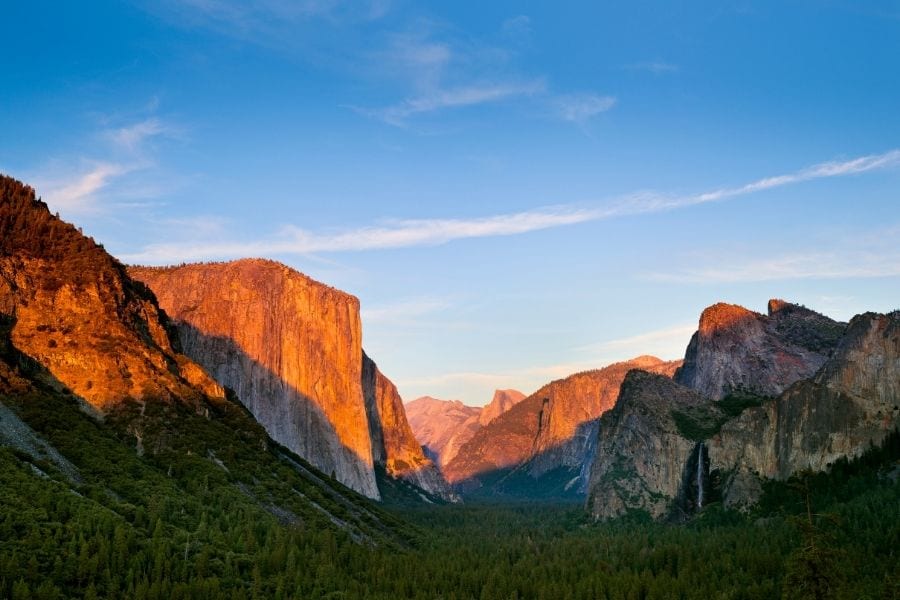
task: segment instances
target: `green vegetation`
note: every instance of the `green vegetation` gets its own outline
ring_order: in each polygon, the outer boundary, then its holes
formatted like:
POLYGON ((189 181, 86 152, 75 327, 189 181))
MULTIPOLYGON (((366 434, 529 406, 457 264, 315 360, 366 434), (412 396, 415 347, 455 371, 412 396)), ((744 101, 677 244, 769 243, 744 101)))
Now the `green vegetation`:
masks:
POLYGON ((725 423, 738 416, 746 409, 760 406, 772 399, 742 390, 735 390, 722 399, 709 406, 697 406, 682 410, 673 410, 672 415, 680 435, 690 440, 698 442, 705 441, 717 434, 725 423))
POLYGON ((722 399, 716 402, 719 409, 729 418, 733 418, 739 416, 745 409, 760 406, 765 402, 772 399, 742 390, 735 390, 722 399))
POLYGON ((802 597, 802 590, 822 591, 834 598, 893 598, 900 585, 900 484, 896 481, 900 434, 858 461, 837 463, 831 473, 805 477, 803 494, 790 483, 770 483, 760 507, 751 515, 732 513, 714 503, 686 527, 658 524, 635 518, 609 523, 592 523, 580 504, 473 504, 460 506, 406 505, 390 514, 313 470, 278 447, 266 447, 257 426, 235 407, 225 406, 210 420, 174 406, 144 409, 144 456, 138 456, 133 437, 117 433, 134 416, 124 413, 101 424, 81 414, 71 399, 37 391, 33 396, 2 399, 78 466, 83 482, 74 484, 50 465, 0 447, 0 597, 19 598, 435 598, 745 598, 802 597), (807 496, 814 512, 830 515, 805 522, 807 496), (821 584, 821 565, 828 566, 825 588, 821 584))
POLYGON ((720 431, 722 425, 729 420, 728 416, 704 407, 697 407, 690 411, 682 411, 676 410, 672 411, 672 416, 679 433, 683 437, 690 440, 700 442, 708 439, 720 431))

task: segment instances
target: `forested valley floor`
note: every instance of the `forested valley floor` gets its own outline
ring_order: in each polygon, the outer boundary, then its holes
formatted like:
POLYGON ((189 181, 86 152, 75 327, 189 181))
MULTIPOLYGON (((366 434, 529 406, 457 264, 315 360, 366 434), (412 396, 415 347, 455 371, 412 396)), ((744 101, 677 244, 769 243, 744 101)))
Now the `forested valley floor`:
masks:
POLYGON ((745 515, 711 504, 689 524, 654 524, 639 515, 609 523, 592 523, 581 504, 525 503, 372 508, 373 526, 362 542, 337 528, 308 524, 287 525, 240 493, 229 492, 229 479, 242 478, 194 457, 139 457, 131 451, 119 451, 99 429, 71 432, 46 424, 41 432, 64 449, 86 436, 96 438, 75 457, 85 480, 74 487, 48 465, 37 465, 18 452, 0 447, 0 597, 18 599, 67 597, 161 599, 198 598, 442 598, 446 599, 745 598, 804 598, 891 599, 900 597, 900 436, 893 434, 882 449, 873 449, 860 460, 836 464, 831 472, 769 485, 761 505, 745 515))

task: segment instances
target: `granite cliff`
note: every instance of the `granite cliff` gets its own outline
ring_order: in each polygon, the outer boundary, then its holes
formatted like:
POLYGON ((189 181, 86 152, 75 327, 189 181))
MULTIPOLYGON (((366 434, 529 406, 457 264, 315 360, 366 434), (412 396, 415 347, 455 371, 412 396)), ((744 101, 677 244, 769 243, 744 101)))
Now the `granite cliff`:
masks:
POLYGON ((822 471, 841 457, 855 458, 872 445, 879 445, 889 433, 900 425, 900 311, 884 315, 872 313, 858 315, 851 321, 832 356, 812 378, 796 383, 775 399, 747 409, 736 418, 724 424, 720 432, 709 440, 710 467, 729 474, 722 486, 725 505, 747 505, 757 500, 760 479, 785 479, 802 470, 822 471))
POLYGON ((478 422, 480 426, 484 427, 509 410, 514 406, 526 398, 525 394, 517 390, 511 389, 506 389, 502 390, 495 390, 491 402, 483 407, 478 416, 478 422))
POLYGON ((580 373, 549 383, 480 430, 460 449, 456 457, 443 469, 447 480, 464 491, 514 496, 583 494, 595 443, 597 418, 614 405, 620 386, 628 370, 641 367, 670 375, 681 362, 665 362, 654 357, 642 356, 629 361, 614 364, 601 369, 580 373))
MULTIPOLYGON (((125 268, 96 243, 51 213, 30 187, 0 175, 0 444, 16 449, 12 464, 24 468, 28 475, 57 489, 61 498, 76 497, 92 511, 131 524, 140 514, 158 514, 168 527, 184 526, 193 533, 206 518, 209 501, 241 514, 240 523, 278 522, 309 531, 343 532, 359 542, 373 543, 395 537, 389 524, 393 519, 273 440, 239 403, 198 365, 181 353, 178 335, 147 286, 130 279, 125 268)), ((71 517, 70 509, 61 509, 61 519, 71 517)))
POLYGON ((95 242, 48 211, 47 205, 35 198, 34 190, 8 177, 0 177, 0 314, 7 323, 8 343, 44 368, 53 378, 100 413, 126 401, 201 402, 206 398, 224 399, 224 390, 193 362, 181 355, 151 291, 129 278, 124 267, 95 242))
POLYGON ((806 308, 779 300, 770 300, 766 316, 735 305, 719 303, 705 309, 701 315, 698 330, 693 336, 686 351, 683 365, 675 375, 674 380, 712 399, 719 399, 731 392, 740 390, 764 396, 776 396, 794 382, 812 376, 824 363, 840 337, 846 324, 839 323, 806 308))
POLYGON ((376 364, 363 353, 363 389, 375 464, 383 467, 387 475, 407 481, 424 490, 445 500, 451 500, 455 498, 434 462, 426 456, 414 435, 406 416, 402 400, 395 385, 381 373, 376 364))
POLYGON ((785 479, 803 469, 822 471, 839 458, 857 456, 873 444, 878 444, 900 424, 900 326, 900 313, 857 315, 847 327, 799 306, 772 300, 768 318, 730 305, 717 305, 703 312, 700 330, 688 348, 685 364, 673 383, 636 372, 629 374, 615 409, 601 418, 597 452, 590 479, 588 507, 597 518, 611 518, 633 510, 644 510, 654 517, 685 518, 712 500, 721 500, 728 506, 747 506, 758 500, 763 479, 785 479), (690 382, 696 389, 678 384, 678 380, 690 382))
POLYGON ((380 498, 376 475, 376 462, 390 474, 411 479, 437 495, 446 494, 429 461, 413 441, 395 387, 372 365, 365 364, 358 301, 355 297, 315 281, 282 264, 262 259, 245 259, 227 263, 186 265, 166 268, 133 267, 128 271, 156 293, 161 306, 175 322, 186 354, 205 367, 219 383, 231 389, 274 439, 344 484, 372 498, 380 498))
POLYGON ((642 510, 659 519, 670 511, 672 502, 678 495, 685 469, 696 443, 686 438, 675 421, 678 412, 706 405, 708 401, 695 392, 665 377, 640 370, 633 370, 628 373, 621 387, 618 400, 614 407, 601 418, 596 452, 590 476, 588 507, 595 516, 607 518, 622 515, 631 510, 642 510))

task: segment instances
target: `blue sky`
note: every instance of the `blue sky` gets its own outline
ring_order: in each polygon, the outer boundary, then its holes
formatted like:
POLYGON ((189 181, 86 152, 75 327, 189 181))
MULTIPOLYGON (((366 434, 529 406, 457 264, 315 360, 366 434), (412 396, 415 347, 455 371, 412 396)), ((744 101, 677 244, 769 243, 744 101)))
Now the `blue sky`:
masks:
POLYGON ((891 311, 900 302, 900 2, 801 1, 757 2, 412 3, 389 0, 268 0, 248 6, 233 0, 161 0, 153 2, 6 3, 0 61, 6 75, 0 90, 0 170, 31 183, 54 210, 81 226, 124 261, 154 264, 260 255, 277 259, 361 298, 365 346, 408 401, 424 393, 483 405, 496 387, 516 387, 529 393, 548 380, 644 353, 679 358, 703 307, 722 299, 763 311, 768 297, 785 297, 844 320, 863 310, 891 311))

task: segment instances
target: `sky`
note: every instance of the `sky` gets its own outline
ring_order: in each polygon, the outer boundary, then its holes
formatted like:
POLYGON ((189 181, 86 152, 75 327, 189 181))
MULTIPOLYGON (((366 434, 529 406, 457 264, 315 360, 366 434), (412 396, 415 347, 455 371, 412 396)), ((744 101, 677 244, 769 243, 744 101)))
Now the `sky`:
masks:
POLYGON ((844 321, 861 312, 900 309, 900 1, 828 1, 440 2, 309 0, 171 0, 74 3, 36 1, 4 4, 0 57, 0 171, 33 185, 45 202, 128 264, 166 264, 264 255, 360 297, 366 349, 408 401, 424 395, 485 405, 495 388, 518 388, 527 394, 555 378, 644 354, 680 359, 704 307, 722 300, 764 312, 769 297, 786 298, 844 321))

